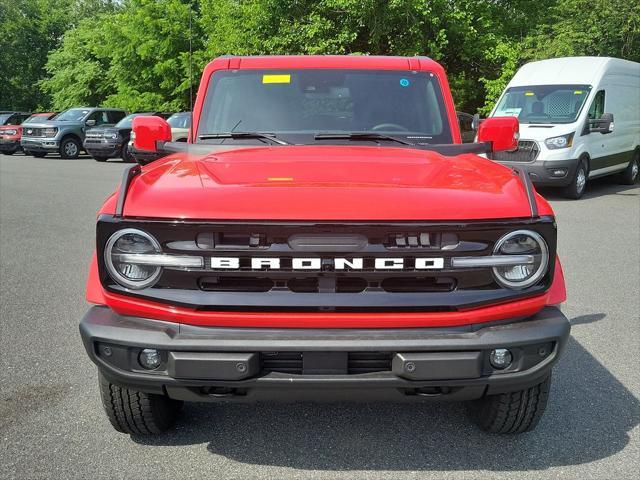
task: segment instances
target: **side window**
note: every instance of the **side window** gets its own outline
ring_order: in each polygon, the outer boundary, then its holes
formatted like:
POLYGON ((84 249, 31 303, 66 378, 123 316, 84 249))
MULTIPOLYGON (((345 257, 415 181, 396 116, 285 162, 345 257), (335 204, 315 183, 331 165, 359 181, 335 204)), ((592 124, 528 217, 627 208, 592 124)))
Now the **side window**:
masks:
POLYGON ((124 112, 118 111, 112 111, 108 112, 109 119, 109 123, 116 124, 126 116, 124 112))
POLYGON ((601 90, 597 92, 595 97, 589 109, 588 116, 589 120, 600 119, 604 113, 605 103, 605 91, 601 90))
POLYGON ((21 122, 21 117, 17 114, 13 114, 13 115, 9 117, 5 123, 5 125, 19 125, 21 122))
POLYGON ((109 123, 108 116, 106 111, 97 111, 93 113, 86 119, 89 120, 95 120, 95 125, 97 126, 109 123))

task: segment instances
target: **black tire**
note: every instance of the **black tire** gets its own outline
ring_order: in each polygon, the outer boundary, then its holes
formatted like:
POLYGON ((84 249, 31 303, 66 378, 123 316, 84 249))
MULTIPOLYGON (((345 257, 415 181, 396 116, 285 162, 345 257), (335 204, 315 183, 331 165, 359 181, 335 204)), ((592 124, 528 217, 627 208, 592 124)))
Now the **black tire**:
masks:
POLYGON ((72 137, 68 137, 63 140, 60 145, 59 151, 61 158, 66 159, 76 159, 80 156, 81 147, 80 142, 76 139, 72 137))
POLYGON ((551 383, 551 374, 540 383, 532 387, 523 390, 495 395, 486 396, 471 403, 471 415, 475 422, 482 430, 493 433, 509 434, 526 432, 534 429, 545 411, 551 383))
POLYGON ((103 406, 110 422, 116 431, 134 435, 148 435, 159 434, 169 429, 174 424, 183 402, 176 401, 162 395, 155 395, 117 386, 111 383, 100 374, 99 379, 100 390, 103 406))
POLYGON ((47 153, 41 152, 25 152, 25 154, 34 156, 34 157, 38 158, 42 158, 46 157, 47 153))
POLYGON ((565 197, 567 198, 576 200, 582 197, 586 189, 586 185, 588 178, 588 168, 586 160, 580 160, 573 178, 570 184, 565 187, 563 192, 565 197))
POLYGON ((128 146, 128 141, 123 144, 122 148, 121 157, 124 163, 133 163, 136 161, 135 160, 131 154, 130 154, 128 146))
POLYGON ((13 150, 0 151, 0 153, 7 155, 12 155, 17 152, 17 149, 13 150))
POLYGON ((632 159, 624 172, 620 176, 620 183, 626 185, 633 185, 638 181, 640 168, 640 151, 636 151, 632 159))
POLYGON ((98 162, 106 162, 108 159, 108 157, 93 156, 94 160, 96 160, 98 162))

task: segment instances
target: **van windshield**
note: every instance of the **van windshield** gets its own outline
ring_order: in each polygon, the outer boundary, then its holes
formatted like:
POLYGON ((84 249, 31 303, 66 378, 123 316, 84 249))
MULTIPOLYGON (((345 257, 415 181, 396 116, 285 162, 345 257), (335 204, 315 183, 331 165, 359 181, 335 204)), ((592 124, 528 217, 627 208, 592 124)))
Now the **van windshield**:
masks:
POLYGON ((521 124, 561 124, 572 123, 576 121, 592 88, 588 85, 539 85, 535 86, 522 86, 508 88, 497 106, 493 116, 516 116, 521 124))
POLYGON ((77 108, 72 108, 62 113, 56 117, 56 120, 61 121, 80 121, 88 114, 90 110, 77 108))
POLYGON ((327 143, 328 134, 348 135, 358 131, 362 140, 351 137, 355 141, 367 141, 363 133, 375 135, 389 135, 412 142, 440 144, 451 143, 452 139, 447 113, 437 77, 428 72, 381 70, 319 69, 291 69, 287 70, 223 70, 214 74, 207 93, 198 132, 200 140, 211 141, 204 137, 226 132, 267 132, 293 143, 327 143))

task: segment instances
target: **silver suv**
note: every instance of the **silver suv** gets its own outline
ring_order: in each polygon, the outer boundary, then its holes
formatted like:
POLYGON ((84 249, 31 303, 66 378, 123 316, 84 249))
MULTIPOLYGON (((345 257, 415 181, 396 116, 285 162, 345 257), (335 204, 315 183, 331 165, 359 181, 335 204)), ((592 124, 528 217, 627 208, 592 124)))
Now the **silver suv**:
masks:
POLYGON ((53 120, 30 124, 23 131, 21 146, 26 154, 38 157, 43 157, 50 153, 59 153, 62 158, 72 159, 78 157, 82 148, 86 130, 96 126, 113 125, 119 121, 127 115, 126 111, 119 109, 81 107, 83 108, 72 108, 61 113, 53 120))

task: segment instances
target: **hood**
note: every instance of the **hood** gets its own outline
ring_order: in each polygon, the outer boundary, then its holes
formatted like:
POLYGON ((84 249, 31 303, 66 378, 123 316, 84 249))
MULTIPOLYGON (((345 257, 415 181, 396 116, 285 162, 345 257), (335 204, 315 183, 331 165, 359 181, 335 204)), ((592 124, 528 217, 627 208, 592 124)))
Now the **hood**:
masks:
POLYGON ((544 140, 553 137, 568 134, 577 130, 576 123, 564 124, 528 124, 520 123, 520 138, 524 140, 536 140, 540 142, 544 142, 544 140))
POLYGON ((39 120, 32 123, 29 123, 29 127, 38 128, 46 128, 66 126, 76 127, 77 126, 84 126, 84 122, 80 121, 65 121, 49 120, 45 120, 39 121, 39 120))
MULTIPOLYGON (((175 154, 148 165, 131 183, 123 214, 133 217, 212 220, 369 220, 373 221, 402 220, 451 220, 525 218, 532 215, 523 183, 510 169, 476 155, 467 154, 449 158, 433 152, 403 148, 351 146, 282 146, 243 148, 201 156, 185 153, 175 154)), ((540 215, 552 214, 548 204, 538 197, 540 215)), ((113 196, 102 212, 113 213, 113 196)))

